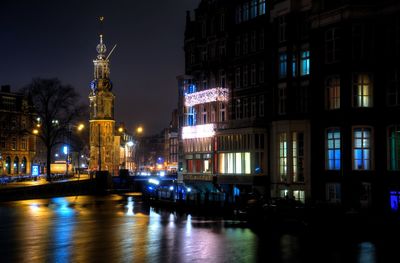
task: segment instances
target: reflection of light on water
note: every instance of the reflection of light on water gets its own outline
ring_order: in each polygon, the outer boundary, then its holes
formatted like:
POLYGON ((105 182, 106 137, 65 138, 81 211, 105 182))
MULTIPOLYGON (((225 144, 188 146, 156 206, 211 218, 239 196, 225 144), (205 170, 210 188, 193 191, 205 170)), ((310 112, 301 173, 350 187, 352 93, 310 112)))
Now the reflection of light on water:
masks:
POLYGON ((39 204, 34 203, 30 205, 29 205, 31 212, 35 214, 39 212, 40 208, 39 204))
POLYGON ((127 201, 128 201, 126 206, 125 206, 127 209, 126 215, 131 216, 135 215, 134 214, 133 210, 134 204, 133 198, 132 196, 128 196, 127 201))
POLYGON ((175 227, 175 217, 173 213, 172 212, 169 216, 169 227, 175 227))
POLYGON ((58 197, 56 198, 52 198, 49 207, 52 207, 57 214, 64 216, 71 216, 74 214, 74 210, 71 208, 69 206, 70 203, 68 201, 65 197, 58 197))
POLYGON ((376 262, 376 253, 374 244, 373 244, 370 242, 364 242, 359 245, 359 257, 358 262, 363 263, 376 262))
POLYGON ((191 235, 192 229, 192 218, 190 214, 187 215, 186 228, 186 237, 189 237, 191 235))

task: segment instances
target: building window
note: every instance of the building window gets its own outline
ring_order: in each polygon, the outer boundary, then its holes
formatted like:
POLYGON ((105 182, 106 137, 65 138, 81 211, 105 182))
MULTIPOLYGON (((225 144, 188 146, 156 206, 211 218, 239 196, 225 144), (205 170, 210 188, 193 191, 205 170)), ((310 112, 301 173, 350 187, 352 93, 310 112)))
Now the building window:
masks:
POLYGON ((256 117, 256 97, 251 97, 251 103, 250 114, 252 118, 256 117))
POLYGON ((12 139, 11 148, 12 150, 16 150, 17 148, 17 138, 13 137, 12 139))
POLYGON ((196 125, 196 109, 193 107, 188 107, 187 110, 187 124, 188 126, 192 126, 196 125))
POLYGON ((264 99, 264 95, 261 95, 259 98, 259 116, 262 117, 264 116, 264 106, 265 108, 264 99))
POLYGON ((248 85, 248 67, 246 64, 243 68, 243 86, 245 89, 248 85))
POLYGON ((285 114, 286 112, 286 86, 279 86, 278 95, 278 114, 285 114))
POLYGON ((26 150, 27 148, 27 139, 26 138, 22 138, 21 143, 21 148, 22 150, 26 150))
POLYGON ((205 105, 204 104, 202 114, 202 118, 203 124, 206 124, 207 122, 207 110, 205 105))
POLYGON ((400 125, 395 125, 397 126, 393 126, 389 127, 388 132, 388 136, 389 142, 388 140, 389 160, 389 170, 395 171, 399 171, 400 169, 400 125))
POLYGON ((326 200, 331 203, 340 203, 341 201, 341 188, 339 183, 330 183, 326 184, 326 200))
POLYGON ((331 128, 327 130, 326 137, 326 169, 329 170, 340 170, 341 168, 341 136, 340 129, 336 128, 331 128))
POLYGON ((296 77, 297 75, 297 55, 295 54, 293 54, 292 59, 292 77, 296 77))
POLYGON ((240 88, 241 78, 241 72, 240 67, 237 67, 235 71, 235 86, 238 90, 240 88))
POLYGON ((250 81, 252 85, 255 85, 256 83, 256 64, 251 64, 251 68, 250 81))
POLYGON ((241 46, 241 42, 239 37, 238 37, 235 42, 235 54, 236 56, 240 56, 241 46))
POLYGON ((219 118, 221 122, 225 122, 226 120, 226 108, 224 103, 220 103, 220 107, 219 111, 220 109, 219 116, 220 114, 219 118))
POLYGON ((242 17, 243 21, 248 21, 249 19, 249 5, 247 2, 243 4, 243 13, 242 17))
POLYGON ((252 31, 251 35, 250 44, 250 49, 252 52, 256 51, 256 31, 252 31))
POLYGON ((237 99, 236 102, 235 111, 236 119, 241 119, 241 103, 240 99, 237 99))
POLYGON ((370 75, 366 74, 354 74, 353 77, 353 106, 356 107, 372 107, 373 105, 373 84, 370 75))
POLYGON ((340 80, 339 76, 331 76, 326 79, 326 94, 327 98, 326 103, 328 111, 329 110, 339 109, 340 107, 340 80))
POLYGON ((222 56, 226 56, 226 43, 227 42, 224 41, 220 42, 219 47, 219 55, 222 56))
POLYGON ((389 78, 387 89, 387 93, 388 105, 391 106, 399 106, 400 104, 400 73, 399 69, 396 69, 391 75, 389 78))
POLYGON ((260 62, 259 67, 259 81, 260 83, 264 83, 265 70, 264 67, 264 62, 260 62))
POLYGON ((295 200, 301 202, 301 203, 305 203, 305 192, 302 190, 294 190, 293 192, 293 196, 295 200))
POLYGON ((371 128, 363 127, 358 128, 354 128, 353 131, 353 170, 372 170, 372 139, 371 140, 372 135, 371 128))
POLYGON ((266 12, 266 7, 265 0, 258 0, 258 14, 260 15, 264 15, 266 12))
POLYGON ((287 74, 287 57, 286 53, 280 53, 279 56, 279 77, 281 78, 285 78, 287 74))
POLYGON ((265 43, 264 36, 264 29, 261 29, 259 37, 259 49, 262 50, 264 49, 264 41, 265 43))
POLYGON ((279 42, 283 42, 287 40, 286 29, 287 24, 286 22, 286 18, 285 16, 281 16, 279 17, 278 18, 278 38, 279 42))
POLYGON ((287 149, 287 134, 285 133, 280 133, 279 136, 279 167, 280 181, 282 182, 286 182, 287 180, 287 173, 288 167, 287 158, 288 154, 287 149))
POLYGON ((216 121, 215 116, 216 114, 215 107, 213 104, 211 107, 211 118, 210 122, 213 123, 216 121))
POLYGON ((247 54, 248 52, 249 43, 248 34, 246 34, 248 33, 244 34, 243 39, 243 54, 247 54))
POLYGON ((301 132, 292 132, 292 166, 293 178, 293 182, 304 182, 304 134, 301 132))
POLYGON ((220 19, 220 30, 222 33, 225 29, 225 15, 223 14, 221 14, 220 19))
POLYGON ((339 45, 340 37, 340 33, 339 28, 331 28, 325 32, 325 59, 326 63, 332 63, 337 61, 341 58, 339 56, 340 52, 339 45))
POLYGON ((304 51, 301 51, 300 71, 300 75, 302 76, 309 75, 310 73, 310 51, 306 50, 302 50, 304 51))
POLYGON ((219 86, 225 88, 226 84, 226 75, 224 70, 220 70, 219 73, 219 86))
POLYGON ((258 0, 251 0, 250 13, 250 18, 254 18, 256 17, 258 12, 258 7, 257 9, 258 5, 258 0))
POLYGON ((242 8, 243 7, 239 6, 237 7, 236 8, 236 13, 235 18, 236 24, 240 24, 242 21, 242 8))
POLYGON ((249 113, 248 110, 248 105, 249 107, 248 102, 248 98, 244 98, 243 101, 243 118, 247 118, 249 117, 248 114, 249 113))

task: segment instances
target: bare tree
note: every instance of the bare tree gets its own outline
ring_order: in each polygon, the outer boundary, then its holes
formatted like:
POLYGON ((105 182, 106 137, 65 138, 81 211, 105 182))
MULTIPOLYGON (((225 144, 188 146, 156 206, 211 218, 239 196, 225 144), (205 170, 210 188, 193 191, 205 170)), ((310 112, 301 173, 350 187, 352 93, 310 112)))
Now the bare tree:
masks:
POLYGON ((23 89, 24 93, 29 97, 31 101, 38 119, 38 133, 37 135, 43 143, 46 149, 46 178, 49 182, 51 179, 51 173, 50 169, 51 159, 51 155, 53 147, 63 142, 63 138, 68 133, 71 124, 82 116, 86 111, 86 106, 79 103, 79 95, 71 85, 64 85, 57 79, 38 79, 33 79, 31 83, 23 89))

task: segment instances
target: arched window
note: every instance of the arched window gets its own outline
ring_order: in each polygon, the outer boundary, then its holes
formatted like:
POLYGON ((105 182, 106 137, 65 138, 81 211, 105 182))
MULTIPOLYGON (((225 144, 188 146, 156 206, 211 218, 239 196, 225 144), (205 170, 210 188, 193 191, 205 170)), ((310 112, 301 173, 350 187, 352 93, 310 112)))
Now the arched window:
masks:
POLYGON ((16 157, 15 156, 13 166, 14 174, 18 174, 19 172, 19 159, 20 158, 16 157))
POLYGON ((8 155, 6 158, 6 172, 7 174, 11 174, 11 159, 8 155))
POLYGON ((26 167, 27 163, 26 157, 23 157, 21 162, 21 166, 20 167, 21 173, 25 174, 27 169, 26 167))

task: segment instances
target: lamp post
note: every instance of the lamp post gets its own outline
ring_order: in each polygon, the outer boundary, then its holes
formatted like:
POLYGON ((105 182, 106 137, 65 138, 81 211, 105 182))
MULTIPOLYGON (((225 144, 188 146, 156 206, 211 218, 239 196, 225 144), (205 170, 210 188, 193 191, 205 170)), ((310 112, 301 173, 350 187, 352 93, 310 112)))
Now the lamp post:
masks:
POLYGON ((140 136, 143 132, 143 128, 142 126, 138 126, 136 129, 136 133, 137 141, 136 148, 135 159, 137 160, 136 163, 136 172, 137 174, 140 170, 140 148, 139 150, 140 144, 140 136))
MULTIPOLYGON (((66 155, 66 175, 68 178, 68 172, 70 155, 71 143, 71 136, 72 130, 71 132, 72 127, 77 129, 78 132, 82 131, 85 127, 83 123, 75 125, 71 124, 68 124, 67 137, 67 146, 64 146, 64 152, 66 155)), ((78 150, 78 169, 79 167, 79 158, 80 154, 78 150)), ((79 174, 79 171, 78 172, 79 174)))
POLYGON ((128 147, 131 147, 135 144, 131 141, 128 141, 125 145, 125 169, 129 169, 129 165, 127 165, 128 159, 127 160, 128 154, 128 147))

